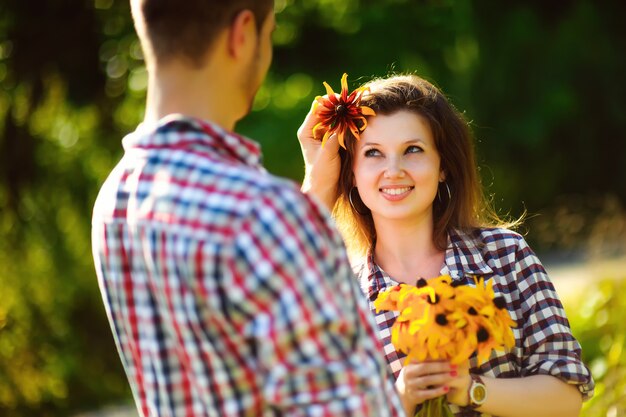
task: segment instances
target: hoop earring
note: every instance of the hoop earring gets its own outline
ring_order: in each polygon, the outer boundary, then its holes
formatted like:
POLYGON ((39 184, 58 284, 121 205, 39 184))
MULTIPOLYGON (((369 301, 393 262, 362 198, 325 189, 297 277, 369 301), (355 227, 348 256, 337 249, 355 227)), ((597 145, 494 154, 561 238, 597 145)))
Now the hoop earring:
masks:
MULTIPOLYGON (((353 202, 352 196, 352 192, 358 188, 354 186, 350 189, 350 190, 348 194, 349 200, 349 202, 354 211, 360 215, 365 215, 370 214, 367 212, 363 213, 357 209, 353 202)), ((358 189, 357 192, 358 194, 358 189)))
MULTIPOLYGON (((448 201, 451 201, 451 192, 447 182, 443 182, 446 188, 448 196, 448 201)), ((437 197, 440 203, 443 203, 443 200, 442 200, 439 187, 438 188, 437 193, 437 197)))

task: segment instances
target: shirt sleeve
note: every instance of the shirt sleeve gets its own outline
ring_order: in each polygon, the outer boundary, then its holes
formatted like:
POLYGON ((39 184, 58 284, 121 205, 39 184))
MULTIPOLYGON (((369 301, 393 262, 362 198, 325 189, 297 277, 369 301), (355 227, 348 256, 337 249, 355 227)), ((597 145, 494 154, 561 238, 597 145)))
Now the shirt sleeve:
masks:
POLYGON ((582 350, 580 345, 573 335, 563 307, 554 287, 541 263, 524 239, 520 237, 520 242, 516 255, 516 274, 519 280, 520 295, 524 326, 523 331, 523 342, 524 354, 522 366, 522 376, 527 376, 539 374, 552 375, 570 384, 577 385, 582 395, 584 400, 592 398, 594 389, 594 382, 590 372, 581 359, 582 350))
POLYGON ((244 297, 230 299, 235 309, 245 310, 248 317, 244 332, 253 345, 259 369, 264 375, 264 400, 278 415, 301 416, 402 416, 403 412, 391 378, 383 361, 382 348, 377 339, 373 320, 350 267, 341 238, 335 230, 327 213, 295 188, 266 193, 255 203, 236 236, 235 251, 236 291, 244 297))

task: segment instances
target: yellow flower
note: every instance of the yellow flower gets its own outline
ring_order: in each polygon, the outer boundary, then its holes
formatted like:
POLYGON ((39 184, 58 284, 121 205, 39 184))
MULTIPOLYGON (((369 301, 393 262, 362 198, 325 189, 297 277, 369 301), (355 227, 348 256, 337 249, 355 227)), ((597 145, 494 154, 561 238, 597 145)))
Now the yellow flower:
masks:
POLYGON ((515 321, 511 317, 506 307, 506 300, 501 296, 492 299, 495 307, 494 324, 497 328, 497 331, 503 335, 503 343, 506 348, 512 348, 515 344, 515 340, 511 328, 515 328, 517 326, 515 321))
POLYGON ((410 322, 408 321, 396 321, 392 327, 391 336, 391 341, 394 346, 398 351, 408 353, 412 351, 412 347, 415 345, 416 341, 415 342, 416 336, 410 334, 409 330, 410 322))
POLYGON ((476 286, 453 286, 450 276, 441 276, 427 281, 420 278, 415 286, 404 284, 393 287, 379 295, 374 304, 377 310, 389 310, 398 311, 399 315, 391 330, 391 341, 396 349, 407 354, 407 362, 413 360, 448 360, 456 364, 464 362, 476 351, 479 363, 486 361, 493 350, 501 350, 514 346, 514 337, 511 329, 516 323, 510 318, 504 297, 495 297, 492 280, 486 284, 483 278, 475 280, 476 286))
POLYGON ((457 297, 462 308, 457 317, 459 325, 467 321, 470 341, 476 340, 477 357, 479 365, 489 358, 492 350, 502 350, 513 347, 515 342, 512 330, 516 325, 509 315, 504 297, 500 296, 496 297, 493 288, 493 280, 486 283, 483 278, 475 279, 475 287, 466 286, 458 287, 457 297))
POLYGON ((398 299, 400 294, 401 286, 394 286, 379 294, 374 302, 374 304, 377 313, 382 310, 397 311, 397 307, 398 299))
POLYGON ((320 132, 324 131, 322 139, 322 146, 333 133, 337 133, 339 143, 345 150, 344 136, 349 131, 357 141, 367 125, 365 115, 374 116, 376 113, 369 107, 360 105, 361 100, 363 93, 368 90, 365 88, 357 88, 352 93, 348 94, 347 74, 344 73, 341 80, 341 93, 337 95, 325 81, 323 84, 326 89, 327 93, 326 97, 317 96, 314 111, 320 121, 313 128, 313 136, 317 138, 320 136, 320 132))
POLYGON ((487 314, 491 316, 494 313, 488 307, 493 305, 492 301, 495 296, 493 289, 493 281, 491 280, 485 285, 484 278, 480 278, 474 278, 475 283, 475 287, 467 286, 461 286, 457 287, 457 292, 459 299, 463 303, 475 308, 480 314, 487 314), (483 311, 480 309, 486 309, 483 311))

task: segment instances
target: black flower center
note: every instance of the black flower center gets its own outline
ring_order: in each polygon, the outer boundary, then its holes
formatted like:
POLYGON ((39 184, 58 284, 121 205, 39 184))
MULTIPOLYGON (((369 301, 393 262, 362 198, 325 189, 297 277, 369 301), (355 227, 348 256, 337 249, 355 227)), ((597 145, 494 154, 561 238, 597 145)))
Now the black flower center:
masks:
POLYGON ((477 334, 477 338, 478 342, 484 342, 489 339, 489 334, 487 330, 483 327, 482 327, 478 330, 477 334))
POLYGON ((337 115, 340 116, 345 116, 343 115, 347 114, 347 107, 341 104, 339 105, 337 105, 335 109, 337 115))
POLYGON ((444 326, 448 324, 448 321, 445 315, 446 314, 437 314, 436 318, 435 319, 436 323, 442 326, 444 326))
POLYGON ((499 309, 504 309, 506 306, 506 302, 504 298, 505 297, 500 296, 493 298, 494 305, 499 309))
POLYGON ((421 278, 417 280, 416 285, 417 288, 422 288, 426 286, 427 286, 427 281, 423 278, 421 278))
POLYGON ((432 301, 430 296, 428 297, 427 298, 428 303, 432 305, 437 304, 440 300, 440 296, 436 294, 435 297, 434 302, 433 299, 432 301))
POLYGON ((468 309, 468 313, 473 316, 477 315, 478 314, 476 310, 475 311, 474 307, 471 307, 468 309))

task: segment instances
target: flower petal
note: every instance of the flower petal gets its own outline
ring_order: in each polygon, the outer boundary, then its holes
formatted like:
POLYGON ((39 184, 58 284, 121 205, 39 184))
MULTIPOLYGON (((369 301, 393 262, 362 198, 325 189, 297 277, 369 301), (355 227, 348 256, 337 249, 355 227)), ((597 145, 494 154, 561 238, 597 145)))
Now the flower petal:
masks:
POLYGON ((344 73, 341 79, 341 98, 345 101, 347 100, 348 94, 347 73, 344 73))
POLYGON ((312 128, 312 131, 314 139, 318 139, 322 130, 326 131, 329 129, 326 129, 325 124, 322 122, 318 123, 312 128))
POLYGON ((317 108, 317 106, 329 107, 330 105, 330 103, 328 99, 322 96, 316 96, 315 99, 316 107, 313 109, 317 108))
POLYGON ((367 106, 360 106, 361 112, 363 115, 374 116, 376 115, 375 111, 369 107, 367 106))
POLYGON ((330 136, 331 135, 332 129, 330 129, 326 131, 322 139, 322 141, 321 146, 323 147, 325 143, 330 136))
POLYGON ((338 134, 338 141, 339 145, 345 149, 346 149, 344 142, 345 127, 343 126, 342 125, 339 129, 338 134))
POLYGON ((358 117, 360 118, 355 119, 355 121, 359 120, 362 124, 359 128, 359 132, 363 132, 366 128, 368 124, 366 118, 362 117, 358 117))
POLYGON ((355 124, 351 122, 349 125, 349 128, 351 132, 355 139, 355 140, 359 140, 360 138, 360 132, 356 125, 355 124))
POLYGON ((325 87, 327 92, 328 98, 336 96, 333 90, 328 83, 324 81, 323 84, 325 87))

